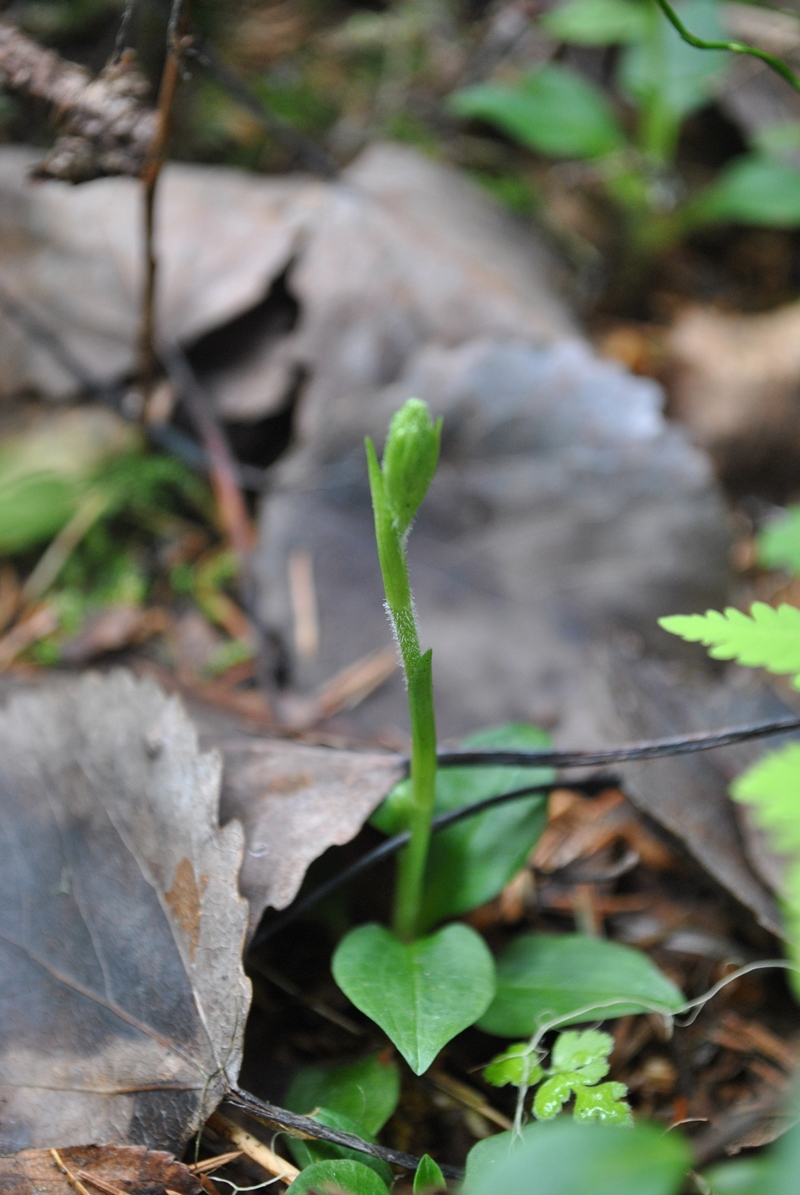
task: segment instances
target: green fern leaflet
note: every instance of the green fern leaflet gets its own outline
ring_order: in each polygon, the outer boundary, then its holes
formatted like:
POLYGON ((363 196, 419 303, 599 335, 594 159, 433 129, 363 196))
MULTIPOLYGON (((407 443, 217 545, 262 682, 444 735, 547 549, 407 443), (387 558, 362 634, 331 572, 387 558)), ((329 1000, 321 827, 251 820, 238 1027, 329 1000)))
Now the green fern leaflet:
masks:
POLYGON ((793 673, 792 687, 800 688, 800 609, 784 604, 776 609, 762 602, 755 602, 748 614, 730 607, 723 612, 709 611, 704 615, 672 616, 660 619, 659 624, 666 630, 692 642, 699 642, 707 647, 711 656, 718 659, 735 660, 742 665, 761 667, 778 674, 793 673))

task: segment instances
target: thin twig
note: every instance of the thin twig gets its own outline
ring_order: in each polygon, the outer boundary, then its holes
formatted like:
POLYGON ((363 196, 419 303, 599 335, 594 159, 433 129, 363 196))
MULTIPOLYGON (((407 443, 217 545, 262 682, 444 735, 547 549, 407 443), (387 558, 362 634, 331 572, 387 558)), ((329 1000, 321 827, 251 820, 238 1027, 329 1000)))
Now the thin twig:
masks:
POLYGON ((241 563, 245 561, 252 547, 252 534, 249 517, 239 485, 237 463, 227 437, 210 406, 185 353, 174 344, 161 352, 161 356, 172 384, 186 405, 186 409, 205 448, 222 529, 241 563))
MULTIPOLYGON (((239 1089, 234 1089, 225 1096, 223 1104, 246 1112, 260 1122, 294 1136, 325 1141, 369 1155, 409 1171, 415 1171, 421 1160, 416 1156, 366 1141, 353 1134, 330 1128, 313 1119, 262 1101, 239 1089)), ((445 1176, 457 1179, 462 1178, 462 1172, 454 1167, 441 1165, 441 1170, 445 1176)))
POLYGON ((700 38, 690 32, 667 0, 656 0, 664 15, 685 42, 696 48, 704 50, 720 50, 754 57, 762 61, 796 90, 800 91, 800 77, 793 72, 786 63, 771 53, 745 43, 733 40, 719 40, 711 41, 700 38))
POLYGON ((327 179, 337 178, 339 171, 338 165, 327 151, 274 114, 248 86, 244 80, 224 61, 207 41, 194 32, 181 49, 184 57, 194 62, 249 113, 277 143, 287 150, 309 171, 327 179))
POLYGON ((135 9, 137 5, 137 0, 126 0, 123 12, 115 41, 114 54, 114 61, 118 60, 128 45, 128 36, 135 9))
POLYGON ((178 33, 185 23, 184 0, 172 0, 167 36, 166 54, 158 97, 156 129, 149 147, 148 158, 142 173, 144 193, 145 247, 145 271, 139 343, 139 373, 143 389, 145 414, 157 366, 157 354, 155 344, 155 300, 157 276, 157 259, 155 247, 155 206, 158 183, 164 163, 169 135, 171 112, 180 77, 180 63, 177 47, 178 33))
MULTIPOLYGON (((262 923, 251 941, 250 950, 256 948, 342 885, 380 861, 400 851, 410 840, 410 832, 404 831, 391 837, 294 903, 287 909, 267 923, 262 923)), ((500 805, 524 798, 548 795, 556 785, 554 781, 548 785, 529 786, 489 797, 469 805, 437 815, 431 823, 431 832, 435 834, 463 820, 500 805)), ((557 783, 559 788, 591 796, 618 785, 618 778, 607 775, 599 775, 574 784, 557 783)))
POLYGON ((639 760, 687 754, 714 749, 754 739, 788 732, 800 729, 800 715, 791 715, 784 718, 732 728, 653 740, 646 740, 624 746, 576 751, 486 751, 441 752, 437 757, 438 767, 499 766, 539 766, 562 767, 603 766, 639 760))

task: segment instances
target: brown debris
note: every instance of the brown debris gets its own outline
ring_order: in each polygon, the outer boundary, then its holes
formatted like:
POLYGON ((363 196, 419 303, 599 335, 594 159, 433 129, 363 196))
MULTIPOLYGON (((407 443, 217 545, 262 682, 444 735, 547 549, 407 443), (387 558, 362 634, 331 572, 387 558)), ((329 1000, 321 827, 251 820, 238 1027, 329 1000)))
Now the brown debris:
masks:
POLYGON ((157 114, 142 102, 150 89, 130 53, 108 64, 95 80, 83 66, 65 60, 53 50, 44 48, 10 24, 0 22, 0 83, 6 90, 45 102, 52 108, 61 132, 56 144, 36 170, 36 176, 77 183, 108 175, 140 175, 156 128, 157 114))
POLYGON ((142 1146, 89 1145, 65 1148, 25 1150, 13 1156, 0 1158, 0 1195, 74 1195, 75 1190, 84 1195, 95 1195, 99 1191, 106 1195, 153 1195, 154 1191, 168 1189, 180 1195, 201 1195, 201 1187, 189 1168, 165 1152, 149 1151, 142 1146))

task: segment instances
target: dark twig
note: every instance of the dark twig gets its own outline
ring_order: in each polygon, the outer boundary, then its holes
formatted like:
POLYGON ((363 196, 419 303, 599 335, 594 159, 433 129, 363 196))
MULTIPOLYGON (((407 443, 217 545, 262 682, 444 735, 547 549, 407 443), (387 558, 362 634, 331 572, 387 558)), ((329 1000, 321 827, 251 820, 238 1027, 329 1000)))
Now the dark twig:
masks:
POLYGON ((240 562, 244 566, 252 545, 252 535, 250 521, 239 484, 237 463, 226 435, 201 388, 185 353, 176 346, 171 346, 160 353, 169 377, 182 400, 206 451, 213 489, 215 493, 221 526, 240 562))
MULTIPOLYGON (((330 1128, 310 1118, 262 1101, 242 1090, 236 1089, 229 1092, 223 1101, 224 1105, 244 1111, 258 1121, 274 1129, 282 1130, 293 1136, 321 1140, 358 1151, 409 1171, 415 1171, 421 1159, 410 1154, 365 1141, 353 1134, 330 1128)), ((441 1169, 445 1176, 455 1179, 463 1177, 462 1172, 454 1167, 441 1164, 441 1169)))
POLYGON ((166 154, 172 109, 180 77, 180 64, 177 43, 179 33, 185 24, 184 0, 173 0, 168 23, 166 54, 159 91, 156 128, 149 147, 147 160, 141 175, 144 189, 145 243, 145 275, 142 302, 139 344, 139 374, 143 390, 143 415, 147 414, 147 408, 157 366, 157 355, 155 343, 155 303, 157 272, 157 260, 155 248, 155 204, 158 185, 166 154))
POLYGON ((439 767, 492 766, 541 766, 562 767, 603 766, 638 760, 650 759, 694 753, 800 729, 800 716, 792 715, 781 719, 739 727, 654 740, 647 740, 625 746, 582 751, 485 751, 443 752, 436 757, 439 767))
POLYGON ((181 49, 184 57, 194 62, 219 86, 247 110, 274 140, 295 157, 306 169, 324 178, 331 179, 338 175, 339 169, 334 159, 320 146, 274 114, 247 85, 245 81, 225 62, 208 42, 194 34, 181 49))
MULTIPOLYGON (((253 938, 249 948, 256 948, 345 883, 382 860, 400 851, 410 840, 410 832, 404 831, 388 839, 297 901, 267 923, 262 923, 253 938)), ((548 785, 529 786, 493 796, 436 816, 432 822, 432 833, 437 833, 461 821, 500 805, 525 798, 548 795, 556 786, 555 782, 548 785)), ((578 783, 558 783, 558 787, 592 796, 619 784, 618 778, 608 775, 599 775, 578 783)))

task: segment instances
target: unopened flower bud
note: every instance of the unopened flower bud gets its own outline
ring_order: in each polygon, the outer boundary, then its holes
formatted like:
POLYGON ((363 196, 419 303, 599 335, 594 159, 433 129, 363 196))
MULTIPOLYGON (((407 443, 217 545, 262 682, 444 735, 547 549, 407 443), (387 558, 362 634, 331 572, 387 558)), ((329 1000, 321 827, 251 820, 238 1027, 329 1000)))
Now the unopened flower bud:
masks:
POLYGON ((412 398, 393 416, 386 442, 382 463, 385 497, 391 508, 396 529, 401 536, 407 532, 434 476, 438 461, 442 419, 433 424, 426 404, 420 400, 412 398))

